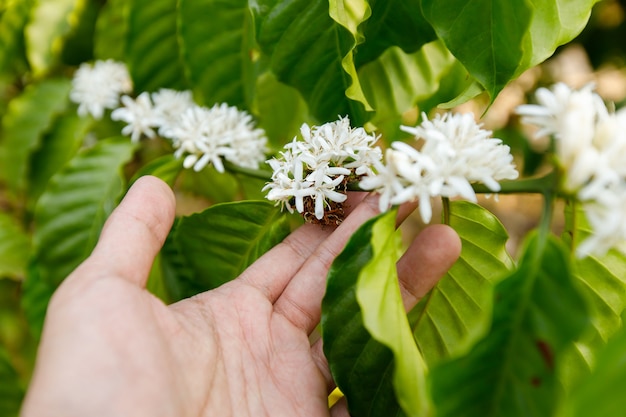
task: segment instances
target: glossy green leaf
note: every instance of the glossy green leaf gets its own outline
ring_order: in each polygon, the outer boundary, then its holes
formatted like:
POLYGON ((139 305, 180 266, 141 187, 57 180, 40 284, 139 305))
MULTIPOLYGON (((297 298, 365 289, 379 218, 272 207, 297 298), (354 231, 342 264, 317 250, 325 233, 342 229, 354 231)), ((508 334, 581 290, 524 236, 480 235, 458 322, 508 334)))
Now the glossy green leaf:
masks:
POLYGON ((372 109, 364 94, 358 77, 354 60, 354 48, 363 42, 364 38, 359 29, 360 25, 371 17, 371 10, 368 1, 364 0, 329 0, 329 16, 336 22, 348 30, 354 39, 354 43, 343 58, 341 63, 345 72, 350 78, 349 85, 345 92, 346 96, 350 99, 362 103, 367 111, 371 111, 372 109))
POLYGON ((370 0, 371 17, 362 24, 360 29, 365 40, 365 44, 357 49, 355 56, 357 68, 377 58, 389 47, 396 46, 408 54, 416 52, 424 45, 436 39, 436 33, 422 15, 420 0, 370 0))
POLYGON ((443 360, 466 352, 488 330, 491 320, 493 293, 493 286, 502 278, 509 274, 513 267, 513 262, 505 247, 508 237, 506 230, 497 218, 483 207, 466 201, 451 202, 450 226, 455 229, 462 241, 462 250, 460 258, 439 282, 420 302, 409 314, 417 342, 430 367, 443 360))
POLYGON ((396 213, 392 211, 382 216, 372 227, 372 236, 371 243, 374 257, 363 268, 359 275, 356 290, 356 296, 362 312, 364 326, 374 338, 389 348, 394 353, 393 385, 398 400, 404 412, 410 416, 429 415, 429 402, 426 389, 425 377, 426 369, 425 363, 412 336, 403 303, 398 282, 396 263, 401 254, 401 243, 398 235, 395 231, 396 213))
POLYGON ((533 14, 530 27, 526 34, 524 58, 517 72, 518 74, 529 68, 538 64, 549 58, 555 51, 557 47, 571 41, 581 32, 588 22, 593 5, 600 0, 527 0, 533 9, 533 14))
POLYGON ((128 31, 130 4, 127 0, 107 0, 100 12, 95 26, 94 47, 94 56, 98 59, 113 59, 119 61, 123 61, 125 57, 126 40, 128 31))
POLYGON ((87 257, 95 245, 104 222, 113 209, 124 189, 124 182, 120 170, 130 159, 136 146, 125 138, 116 138, 100 141, 93 147, 77 155, 65 168, 52 178, 46 191, 38 201, 35 214, 35 233, 34 238, 36 263, 42 280, 56 286, 77 266, 87 257))
POLYGON ((158 90, 160 88, 187 89, 187 83, 180 57, 180 50, 177 35, 177 0, 134 0, 130 3, 126 51, 126 60, 137 92, 158 90))
POLYGON ((561 415, 571 417, 597 417, 622 415, 626 407, 626 397, 622 391, 626 385, 626 328, 622 327, 601 351, 591 374, 582 381, 572 394, 566 408, 567 412, 561 415))
POLYGON ((4 347, 0 344, 0 414, 4 417, 16 417, 18 416, 24 394, 24 391, 16 371, 10 360, 10 358, 4 347))
POLYGON ((472 1, 460 0, 422 0, 422 7, 424 15, 448 48, 490 95, 493 100, 499 92, 516 74, 524 55, 523 42, 532 18, 532 9, 526 0, 476 0, 472 1))
POLYGON ((56 64, 62 50, 63 41, 78 24, 82 13, 86 6, 88 0, 38 0, 32 12, 31 19, 25 30, 27 54, 31 68, 36 76, 44 75, 56 64))
POLYGON ((584 301, 577 289, 570 267, 568 255, 560 242, 549 236, 544 242, 534 232, 528 238, 517 270, 497 285, 495 291, 493 321, 490 332, 474 346, 467 355, 444 363, 431 370, 432 393, 439 417, 451 416, 548 416, 553 414, 562 396, 561 387, 557 377, 558 369, 562 366, 561 353, 578 338, 588 324, 584 301))
POLYGON ((34 150, 39 146, 43 134, 52 127, 55 119, 68 105, 68 96, 71 84, 68 79, 52 79, 29 85, 22 94, 11 101, 6 114, 2 117, 2 143, 4 158, 0 167, 7 184, 14 193, 24 192, 29 166, 29 159, 34 150))
POLYGON ((437 34, 451 51, 490 95, 492 101, 507 83, 527 69, 540 63, 551 56, 559 46, 571 40, 582 31, 588 21, 592 6, 599 0, 550 0, 546 1, 532 0, 480 0, 468 2, 464 0, 421 0, 425 17, 433 26, 437 34))
POLYGON ((25 270, 30 254, 30 239, 20 226, 17 219, 4 212, 0 212, 0 278, 8 277, 15 278, 21 278, 25 276, 25 270))
POLYGON ((368 99, 376 109, 376 113, 371 122, 382 130, 386 137, 392 140, 398 135, 403 113, 412 108, 420 101, 424 100, 436 93, 439 88, 442 77, 448 73, 455 60, 442 43, 434 42, 424 46, 420 51, 410 54, 406 54, 398 47, 392 47, 388 49, 376 60, 359 68, 359 75, 361 79, 363 88, 368 99))
POLYGON ((325 354, 335 381, 347 399, 350 412, 354 417, 380 415, 390 416, 413 415, 427 415, 429 407, 425 383, 425 366, 410 331, 399 291, 395 263, 399 255, 399 243, 395 228, 395 211, 369 220, 353 235, 344 249, 332 265, 329 272, 326 293, 322 303, 322 334, 325 354))
POLYGON ((179 28, 183 63, 198 102, 209 106, 222 101, 241 108, 248 108, 255 79, 253 58, 254 50, 252 17, 246 0, 179 0, 179 28))
POLYGON ((181 219, 176 230, 175 241, 188 267, 192 270, 191 281, 186 283, 186 289, 182 296, 187 297, 216 287, 235 278, 260 256, 281 241, 290 231, 287 216, 269 202, 261 201, 244 201, 215 205, 202 212, 181 219))
POLYGON ((34 206, 38 198, 44 191, 51 177, 57 172, 76 154, 83 142, 84 138, 92 124, 91 118, 83 118, 72 112, 57 118, 47 133, 42 138, 39 148, 32 154, 29 165, 29 187, 28 194, 30 206, 34 206))
MULTIPOLYGON (((366 118, 364 102, 347 99, 346 92, 356 80, 355 76, 352 52, 356 45, 355 36, 347 29, 333 20, 329 15, 329 2, 321 0, 290 0, 286 1, 270 0, 258 0, 252 5, 255 15, 257 40, 262 50, 270 58, 270 67, 279 80, 298 89, 307 102, 312 115, 323 121, 335 120, 338 115, 348 115, 355 124, 362 124, 366 118)), ((350 92, 351 97, 359 96, 354 92, 350 92)))

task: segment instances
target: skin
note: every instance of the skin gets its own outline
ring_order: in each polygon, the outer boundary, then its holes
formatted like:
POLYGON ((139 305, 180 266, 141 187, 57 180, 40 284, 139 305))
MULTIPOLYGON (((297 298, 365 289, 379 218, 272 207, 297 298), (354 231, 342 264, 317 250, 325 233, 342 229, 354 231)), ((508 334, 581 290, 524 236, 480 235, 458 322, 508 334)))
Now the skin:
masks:
MULTIPOLYGON (((341 401, 329 411, 326 397, 334 386, 319 340, 311 344, 309 336, 320 320, 320 305, 325 289, 326 272, 353 232, 366 220, 378 213, 375 196, 353 195, 350 201, 353 211, 337 229, 303 225, 252 265, 237 279, 218 288, 168 306, 145 290, 148 272, 174 220, 175 199, 168 185, 153 177, 144 177, 135 183, 123 201, 110 217, 91 256, 66 279, 54 295, 49 306, 34 374, 22 410, 22 417, 41 416, 238 416, 348 416, 345 403, 341 401)), ((446 272, 460 254, 460 240, 454 231, 445 225, 433 225, 422 231, 398 263, 401 290, 406 309, 411 308, 446 272)), ((402 221, 414 207, 403 207, 397 221, 402 221)))

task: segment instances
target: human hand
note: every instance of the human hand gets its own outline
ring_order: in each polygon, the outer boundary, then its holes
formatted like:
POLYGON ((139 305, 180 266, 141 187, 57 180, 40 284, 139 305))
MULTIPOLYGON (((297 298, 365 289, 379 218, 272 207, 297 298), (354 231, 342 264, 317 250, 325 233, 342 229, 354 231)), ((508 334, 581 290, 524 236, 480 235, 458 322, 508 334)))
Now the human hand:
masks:
MULTIPOLYGON (((310 345, 309 336, 319 322, 328 268, 354 231, 378 211, 375 197, 351 197, 352 213, 336 230, 305 224, 247 269, 239 278, 218 288, 168 306, 144 289, 151 266, 173 222, 175 201, 170 188, 155 177, 142 177, 133 187, 108 220, 92 255, 63 282, 50 302, 33 377, 22 411, 22 416, 177 416, 348 416, 344 402, 328 410, 327 395, 334 386, 319 340, 310 345)), ((448 226, 434 225, 423 230, 397 264, 405 308, 410 309, 446 272, 460 254, 460 239, 448 226)), ((399 213, 399 222, 407 216, 411 209, 405 207, 399 213)))

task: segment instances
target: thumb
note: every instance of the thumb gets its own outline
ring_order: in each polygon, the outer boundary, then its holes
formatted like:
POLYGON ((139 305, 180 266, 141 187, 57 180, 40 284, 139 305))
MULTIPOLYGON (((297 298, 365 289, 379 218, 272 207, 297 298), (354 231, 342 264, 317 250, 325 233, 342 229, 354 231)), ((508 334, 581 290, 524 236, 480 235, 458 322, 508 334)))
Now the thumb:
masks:
POLYGON ((175 198, 168 185, 156 177, 144 176, 135 182, 120 204, 113 212, 105 224, 96 247, 83 267, 95 267, 106 272, 106 275, 119 277, 141 286, 145 286, 149 272, 155 257, 161 248, 173 223, 175 212, 175 198))

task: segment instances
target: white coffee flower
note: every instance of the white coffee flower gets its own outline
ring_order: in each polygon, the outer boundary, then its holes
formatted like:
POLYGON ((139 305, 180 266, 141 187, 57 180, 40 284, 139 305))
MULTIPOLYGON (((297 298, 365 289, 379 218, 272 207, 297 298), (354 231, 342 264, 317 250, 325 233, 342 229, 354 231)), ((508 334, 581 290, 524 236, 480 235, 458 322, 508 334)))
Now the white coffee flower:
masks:
POLYGON ((280 203, 292 214, 294 205, 299 213, 304 213, 304 197, 309 197, 313 194, 312 181, 305 180, 304 175, 304 162, 297 157, 293 157, 292 151, 281 152, 282 160, 274 159, 268 161, 268 163, 273 170, 272 181, 263 188, 263 191, 268 190, 267 199, 280 203))
POLYGON ((343 117, 336 121, 317 126, 309 127, 306 123, 301 126, 301 134, 310 151, 318 161, 327 161, 336 165, 355 169, 355 175, 362 175, 367 172, 374 161, 378 161, 383 157, 380 148, 372 146, 378 139, 377 135, 367 133, 363 127, 352 128, 348 117, 343 117))
POLYGON ((579 90, 574 90, 564 84, 558 83, 549 90, 544 88, 538 89, 536 95, 538 104, 519 106, 517 111, 522 117, 522 122, 532 124, 539 127, 539 134, 551 135, 554 142, 555 155, 560 171, 565 174, 560 187, 567 195, 575 197, 581 204, 594 233, 579 245, 577 252, 578 256, 600 255, 610 248, 626 243, 626 168, 624 162, 626 158, 626 112, 622 110, 611 114, 591 85, 586 86, 579 90))
POLYGON ((620 190, 613 190, 611 202, 607 204, 607 201, 591 200, 583 203, 583 210, 593 232, 590 236, 580 243, 576 250, 577 256, 582 258, 586 256, 597 255, 601 256, 610 249, 615 248, 624 251, 626 239, 626 190, 623 184, 620 190))
POLYGON ((75 73, 72 82, 72 89, 70 93, 70 99, 79 105, 78 110, 78 114, 82 116, 90 114, 96 119, 101 119, 106 109, 114 109, 118 107, 120 95, 132 92, 132 81, 125 64, 111 60, 105 61, 97 61, 93 64, 85 63, 81 64, 75 73))
POLYGON ((112 111, 111 116, 112 120, 122 121, 128 124, 122 130, 122 134, 131 136, 131 141, 138 142, 142 134, 152 139, 157 135, 153 129, 159 126, 159 120, 155 114, 150 96, 147 92, 143 92, 135 99, 126 95, 121 97, 121 101, 124 106, 116 109, 112 111))
POLYGON ((301 141, 296 137, 293 141, 285 145, 284 150, 277 158, 267 161, 273 171, 272 180, 262 190, 268 191, 267 198, 281 205, 291 212, 295 209, 309 221, 329 225, 337 225, 343 218, 343 210, 342 203, 347 199, 346 186, 348 180, 372 172, 372 166, 380 163, 382 155, 379 147, 372 147, 379 137, 368 133, 362 128, 351 128, 349 119, 345 117, 319 126, 302 125, 300 129, 301 141))
POLYGON ((195 106, 191 91, 178 91, 170 89, 161 89, 151 94, 153 104, 154 116, 159 127, 158 132, 161 137, 171 138, 171 131, 173 127, 179 123, 181 116, 188 109, 195 106))
POLYGON ((414 135, 416 139, 424 141, 423 146, 418 150, 402 142, 392 142, 392 150, 386 153, 386 167, 376 166, 377 173, 365 177, 360 184, 361 188, 381 192, 380 206, 381 210, 387 210, 390 206, 419 200, 421 218, 428 223, 431 219, 432 211, 430 203, 430 197, 462 197, 471 201, 476 201, 476 196, 471 184, 478 182, 485 184, 489 189, 495 192, 501 190, 498 181, 505 179, 514 179, 518 177, 509 147, 503 144, 501 140, 491 137, 491 131, 484 130, 476 123, 472 114, 451 114, 447 113, 430 120, 423 114, 424 121, 417 127, 401 126, 402 130, 414 135), (377 179, 377 175, 382 175, 384 180, 377 179))
POLYGON ((180 157, 185 156, 184 166, 199 171, 211 162, 218 172, 224 172, 223 158, 237 165, 252 168, 257 168, 259 163, 265 160, 265 149, 267 140, 263 130, 255 128, 253 121, 250 115, 226 104, 217 104, 210 109, 200 106, 194 106, 189 108, 182 114, 178 123, 170 126, 168 134, 173 141, 173 145, 176 149, 175 156, 180 157))
POLYGON ((522 122, 540 127, 535 136, 552 136, 558 162, 567 173, 565 183, 566 191, 575 192, 577 188, 588 180, 591 173, 586 164, 593 163, 592 155, 585 155, 593 146, 597 130, 597 124, 610 115, 601 99, 593 90, 593 85, 589 84, 579 90, 574 90, 563 83, 557 83, 551 89, 541 88, 536 91, 537 104, 519 105, 516 111, 521 117, 522 122), (576 167, 575 172, 571 167, 576 167))

